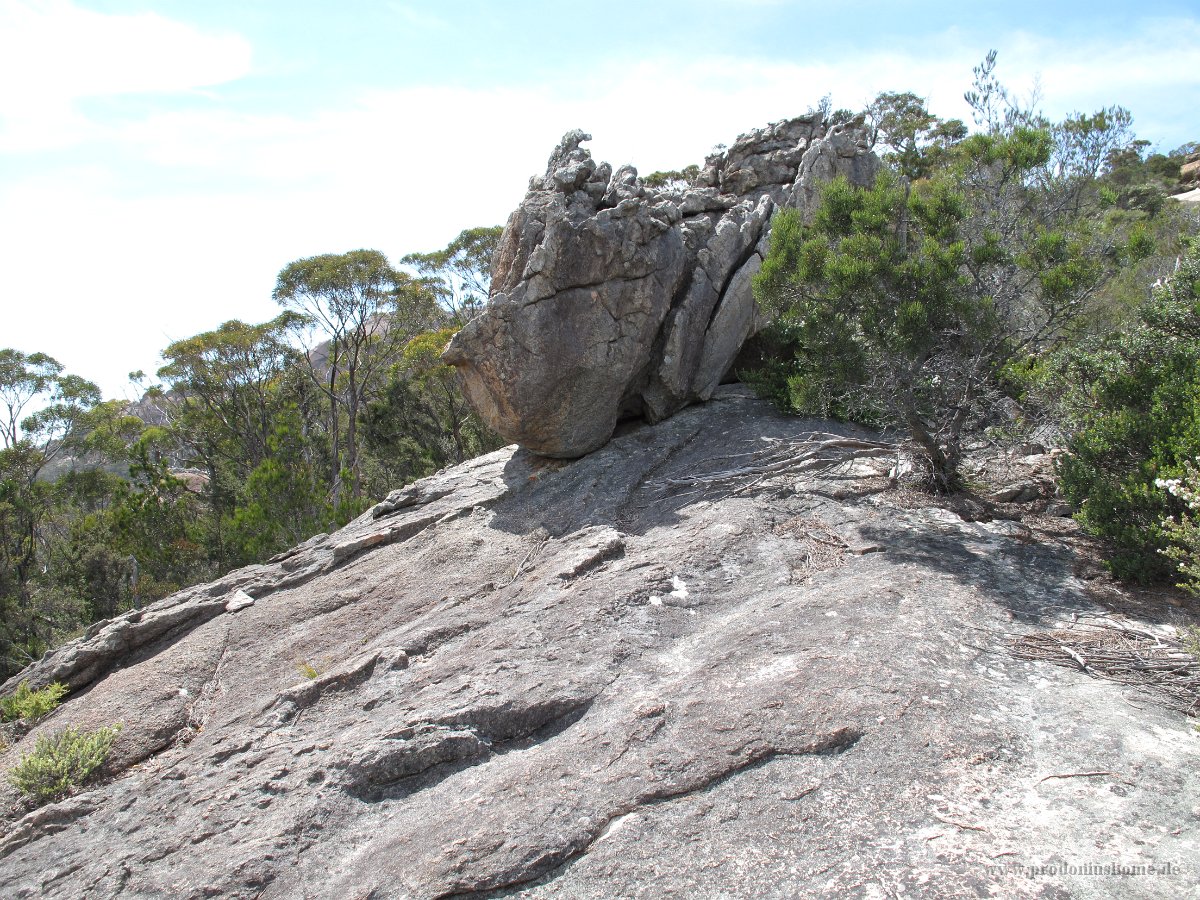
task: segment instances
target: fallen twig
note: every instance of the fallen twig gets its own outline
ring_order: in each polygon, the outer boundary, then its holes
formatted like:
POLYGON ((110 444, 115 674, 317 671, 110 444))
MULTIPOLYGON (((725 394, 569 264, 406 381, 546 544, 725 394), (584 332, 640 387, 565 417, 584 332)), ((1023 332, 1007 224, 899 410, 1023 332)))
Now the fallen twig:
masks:
POLYGON ((1058 773, 1047 775, 1040 779, 1037 784, 1053 779, 1063 779, 1085 777, 1114 776, 1124 778, 1120 773, 1109 771, 1092 771, 1090 772, 1058 773))
POLYGON ((989 831, 985 827, 963 823, 945 817, 935 812, 933 816, 942 822, 959 828, 965 830, 984 832, 989 831))
POLYGON ((547 539, 541 541, 529 550, 523 558, 515 571, 507 583, 510 585, 515 582, 522 572, 525 566, 533 556, 541 550, 549 540, 547 539))
POLYGON ((1092 676, 1141 689, 1154 695, 1165 705, 1191 716, 1200 715, 1200 661, 1178 639, 1156 634, 1116 621, 1106 619, 1096 622, 1080 623, 1078 627, 1047 632, 1032 632, 1012 639, 1012 653, 1019 658, 1044 661, 1081 670, 1092 676))

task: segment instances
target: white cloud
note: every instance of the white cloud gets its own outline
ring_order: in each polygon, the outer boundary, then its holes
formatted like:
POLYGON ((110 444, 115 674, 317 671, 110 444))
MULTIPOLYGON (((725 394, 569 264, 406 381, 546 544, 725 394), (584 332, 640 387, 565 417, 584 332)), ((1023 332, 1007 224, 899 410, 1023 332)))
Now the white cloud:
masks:
POLYGON ((176 93, 220 84, 244 76, 250 69, 251 47, 245 39, 235 34, 210 34, 153 13, 110 15, 84 9, 65 0, 0 0, 0 150, 36 150, 67 145, 90 136, 94 126, 76 109, 76 102, 87 98, 152 93, 176 93))
MULTIPOLYGON (((928 40, 922 52, 865 53, 854 58, 804 61, 684 57, 609 64, 586 75, 571 73, 558 84, 518 88, 413 87, 377 91, 304 115, 252 115, 213 108, 153 115, 125 125, 88 124, 91 138, 126 169, 78 168, 0 190, 0 243, 11 263, 6 275, 5 343, 49 352, 114 393, 128 368, 156 368, 155 353, 169 342, 232 319, 263 320, 276 312, 269 298, 276 274, 288 261, 318 253, 374 246, 392 256, 444 246, 461 228, 503 222, 564 131, 580 126, 596 136, 591 147, 597 159, 634 163, 644 172, 699 162, 715 143, 730 143, 742 131, 803 112, 831 92, 834 104, 858 109, 881 89, 915 90, 940 114, 967 117, 961 96, 986 49, 949 30, 928 40), (164 172, 193 187, 146 191, 164 172), (125 182, 129 168, 137 171, 137 185, 125 182)), ((1141 124, 1193 107, 1200 78, 1200 25, 1187 20, 1110 45, 1071 45, 1024 33, 998 38, 1001 79, 1023 92, 1040 73, 1051 115, 1118 102, 1133 108, 1141 124)), ((240 70, 236 51, 221 66, 185 65, 173 84, 191 86, 240 70)))

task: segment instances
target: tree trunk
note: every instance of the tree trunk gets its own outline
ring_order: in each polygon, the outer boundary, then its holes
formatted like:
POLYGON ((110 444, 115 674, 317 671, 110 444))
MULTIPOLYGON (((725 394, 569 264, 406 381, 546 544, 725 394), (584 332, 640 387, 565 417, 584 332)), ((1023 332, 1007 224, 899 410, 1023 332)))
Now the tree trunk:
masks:
POLYGON ((339 414, 336 387, 337 364, 336 366, 337 338, 331 340, 328 363, 329 369, 329 384, 328 388, 330 407, 331 467, 331 479, 330 484, 332 500, 335 505, 339 502, 341 487, 340 478, 341 464, 340 453, 339 414))
POLYGON ((360 400, 357 379, 357 368, 353 358, 348 368, 348 418, 346 447, 347 467, 350 471, 352 496, 356 498, 360 496, 361 490, 358 468, 357 423, 357 416, 360 400))

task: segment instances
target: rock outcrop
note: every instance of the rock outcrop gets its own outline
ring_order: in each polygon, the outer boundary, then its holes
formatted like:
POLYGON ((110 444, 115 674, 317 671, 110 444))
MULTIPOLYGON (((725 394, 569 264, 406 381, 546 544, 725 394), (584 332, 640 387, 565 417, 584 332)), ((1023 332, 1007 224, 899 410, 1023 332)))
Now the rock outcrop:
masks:
POLYGON ((107 780, 34 811, 0 787, 0 897, 330 898, 565 897, 1189 897, 1200 887, 1200 738, 1184 717, 1133 689, 1011 653, 1013 636, 1060 640, 1087 617, 1113 613, 1153 636, 1189 619, 1185 610, 1098 589, 1068 520, 1039 518, 1035 499, 1025 521, 971 521, 922 497, 888 490, 886 456, 823 472, 776 467, 745 478, 697 477, 751 466, 762 453, 809 445, 812 429, 872 437, 827 423, 785 418, 729 386, 661 424, 630 427, 599 451, 567 464, 506 448, 400 490, 343 530, 100 626, 21 674, 37 686, 55 678, 73 686, 66 703, 0 757, 0 769, 11 767, 42 733, 122 722, 107 780), (1111 866, 1159 867, 1156 875, 1114 875, 1111 866))
POLYGON ((1193 189, 1200 188, 1200 151, 1187 155, 1181 166, 1179 182, 1182 187, 1189 189, 1193 189))
POLYGON ((871 182, 879 165, 860 133, 805 116, 744 135, 724 153, 709 157, 694 186, 684 190, 657 190, 644 184, 633 167, 596 163, 581 143, 590 137, 579 130, 568 133, 549 158, 545 176, 532 178, 527 196, 509 219, 494 260, 490 303, 484 313, 461 330, 443 356, 461 372, 467 397, 492 430, 534 452, 551 457, 578 457, 605 444, 622 416, 639 416, 658 422, 690 403, 710 397, 757 323, 751 281, 763 260, 771 215, 783 205, 811 209, 820 183, 842 173, 857 183, 871 182))

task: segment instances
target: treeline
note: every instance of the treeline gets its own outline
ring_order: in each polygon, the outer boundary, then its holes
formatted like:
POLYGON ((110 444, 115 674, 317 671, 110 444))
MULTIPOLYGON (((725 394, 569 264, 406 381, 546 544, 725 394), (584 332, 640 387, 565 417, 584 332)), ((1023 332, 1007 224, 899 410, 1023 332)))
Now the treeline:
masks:
POLYGON ((132 374, 144 395, 136 404, 102 400, 98 388, 44 354, 0 351, 0 680, 90 624, 250 562, 260 561, 317 533, 340 527, 390 489, 501 445, 474 417, 439 354, 453 333, 485 302, 491 256, 501 228, 468 229, 441 251, 406 256, 401 271, 375 250, 300 259, 281 270, 273 294, 281 315, 265 323, 232 322, 167 346, 156 380, 132 374))
POLYGON ((1200 209, 1171 199, 1180 190, 1181 166, 1198 158, 1195 142, 1163 154, 1135 137, 1129 112, 1116 106, 1054 122, 998 81, 994 52, 974 72, 974 84, 965 94, 976 128, 936 115, 913 93, 881 93, 863 113, 832 112, 834 120, 865 124, 886 164, 874 184, 865 188, 834 180, 809 221, 788 210, 774 219, 770 250, 755 284, 757 300, 773 316, 743 377, 780 406, 797 412, 859 421, 905 434, 924 486, 945 493, 973 488, 964 462, 973 448, 1036 441, 1067 448, 1057 474, 1084 527, 1107 540, 1109 564, 1120 577, 1149 582, 1175 577, 1177 565, 1189 581, 1200 581, 1200 537, 1191 516, 1200 509, 1200 478, 1194 470, 1200 442, 1200 209))

